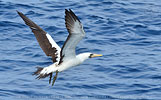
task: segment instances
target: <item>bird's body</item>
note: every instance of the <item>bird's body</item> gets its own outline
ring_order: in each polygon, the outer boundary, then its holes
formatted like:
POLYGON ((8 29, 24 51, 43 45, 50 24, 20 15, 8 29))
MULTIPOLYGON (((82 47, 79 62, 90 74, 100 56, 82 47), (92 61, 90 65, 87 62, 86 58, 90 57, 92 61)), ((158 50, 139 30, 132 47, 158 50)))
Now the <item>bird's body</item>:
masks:
POLYGON ((53 85, 55 81, 59 72, 61 72, 70 68, 78 65, 84 62, 86 59, 95 57, 99 56, 103 56, 102 55, 90 53, 83 53, 76 55, 75 50, 76 46, 82 39, 85 35, 85 33, 83 29, 83 26, 77 16, 69 9, 69 12, 66 8, 65 12, 66 16, 65 17, 65 21, 66 27, 69 33, 69 34, 62 48, 60 48, 57 44, 52 38, 49 34, 42 29, 36 24, 28 18, 23 14, 22 13, 17 11, 20 16, 31 29, 35 36, 40 46, 47 56, 51 56, 54 63, 52 65, 43 68, 39 67, 38 68, 36 72, 34 72, 34 75, 38 75, 38 79, 44 78, 50 75, 49 84, 51 81, 53 71, 54 72, 56 72, 56 74, 53 80, 53 85))
POLYGON ((55 63, 49 66, 44 68, 41 72, 40 74, 48 74, 52 72, 56 72, 57 69, 60 73, 61 72, 75 66, 80 64, 84 62, 84 60, 88 59, 88 55, 87 57, 86 55, 91 53, 83 53, 78 55, 74 58, 70 59, 63 62, 59 65, 57 64, 59 63, 55 63))

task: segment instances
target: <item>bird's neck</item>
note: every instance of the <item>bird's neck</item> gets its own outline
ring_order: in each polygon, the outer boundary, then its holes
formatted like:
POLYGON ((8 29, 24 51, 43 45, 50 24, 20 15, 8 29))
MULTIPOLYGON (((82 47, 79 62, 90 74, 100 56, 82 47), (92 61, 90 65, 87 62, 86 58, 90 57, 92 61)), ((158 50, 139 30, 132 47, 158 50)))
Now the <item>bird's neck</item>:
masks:
POLYGON ((82 63, 89 58, 85 53, 80 53, 82 54, 78 54, 76 57, 80 62, 81 63, 82 63))

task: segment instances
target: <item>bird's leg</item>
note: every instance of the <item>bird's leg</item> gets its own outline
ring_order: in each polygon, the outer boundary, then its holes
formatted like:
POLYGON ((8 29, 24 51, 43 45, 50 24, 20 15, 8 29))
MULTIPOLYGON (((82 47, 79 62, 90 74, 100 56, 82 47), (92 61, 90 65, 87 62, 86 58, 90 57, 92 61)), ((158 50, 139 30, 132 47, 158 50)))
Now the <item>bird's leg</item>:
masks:
POLYGON ((51 82, 51 81, 53 73, 50 73, 49 85, 51 82))
POLYGON ((56 74, 53 79, 52 86, 53 86, 57 78, 58 73, 58 69, 56 72, 56 74))

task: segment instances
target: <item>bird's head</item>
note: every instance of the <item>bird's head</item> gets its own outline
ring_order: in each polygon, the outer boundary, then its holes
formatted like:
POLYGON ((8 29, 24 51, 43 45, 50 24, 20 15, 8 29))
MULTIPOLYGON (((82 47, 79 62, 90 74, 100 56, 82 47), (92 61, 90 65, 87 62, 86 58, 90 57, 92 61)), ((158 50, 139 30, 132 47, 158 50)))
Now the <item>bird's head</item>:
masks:
POLYGON ((81 61, 82 62, 87 59, 90 58, 98 57, 103 56, 102 54, 98 54, 90 53, 82 53, 78 55, 77 58, 79 58, 81 61))
POLYGON ((91 58, 103 56, 102 54, 98 54, 90 53, 89 58, 91 58))

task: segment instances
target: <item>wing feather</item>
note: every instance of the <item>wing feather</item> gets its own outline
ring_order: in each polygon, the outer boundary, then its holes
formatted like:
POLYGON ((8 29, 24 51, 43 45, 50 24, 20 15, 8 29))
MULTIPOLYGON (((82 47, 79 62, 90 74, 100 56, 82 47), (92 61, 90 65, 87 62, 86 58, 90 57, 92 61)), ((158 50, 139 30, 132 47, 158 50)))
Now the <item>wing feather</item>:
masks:
POLYGON ((44 52, 47 56, 51 56, 54 63, 55 62, 59 62, 60 58, 60 53, 61 49, 52 38, 51 36, 36 24, 28 18, 22 13, 18 11, 17 12, 19 15, 24 21, 26 25, 28 25, 34 34, 40 46, 44 52))
POLYGON ((76 57, 75 50, 76 46, 85 35, 85 33, 83 29, 83 26, 78 18, 73 12, 73 11, 69 9, 70 10, 65 9, 65 21, 66 27, 68 31, 69 34, 61 50, 61 54, 60 54, 61 56, 59 64, 63 62, 64 59, 73 58, 71 57, 76 57))

